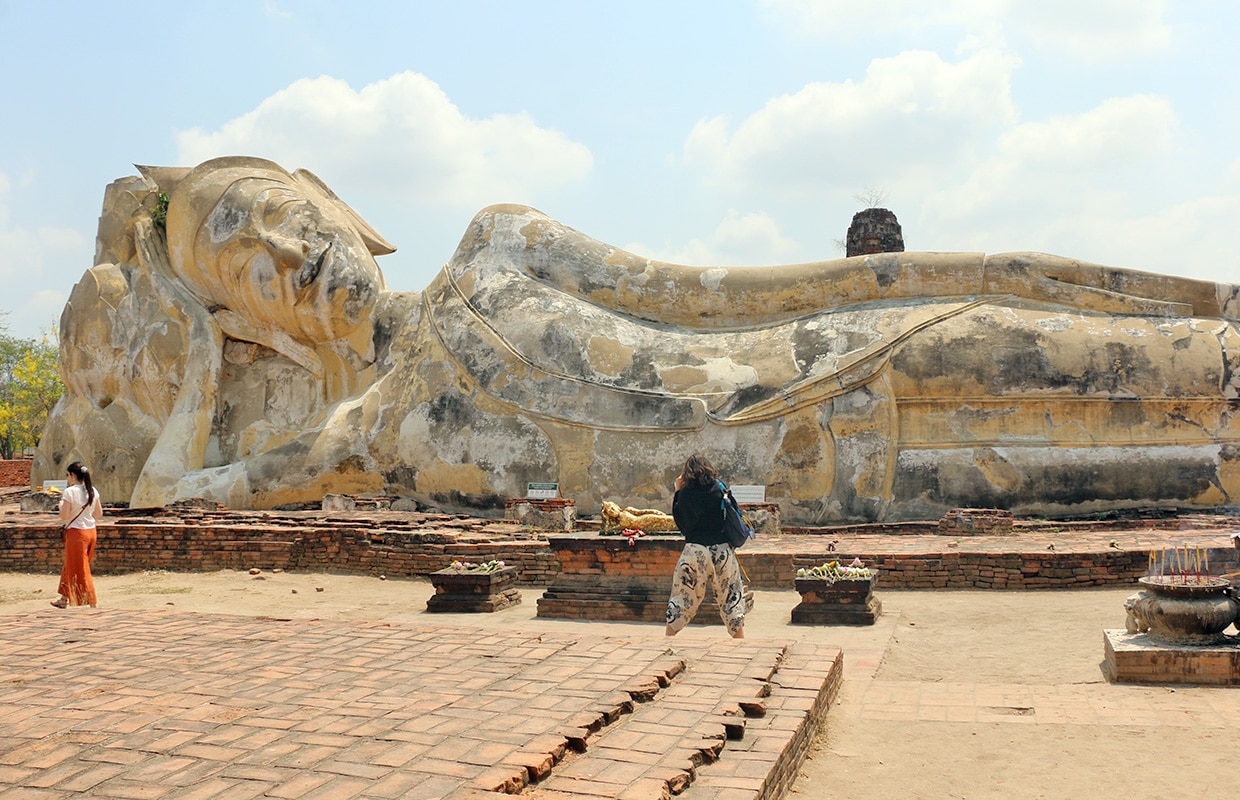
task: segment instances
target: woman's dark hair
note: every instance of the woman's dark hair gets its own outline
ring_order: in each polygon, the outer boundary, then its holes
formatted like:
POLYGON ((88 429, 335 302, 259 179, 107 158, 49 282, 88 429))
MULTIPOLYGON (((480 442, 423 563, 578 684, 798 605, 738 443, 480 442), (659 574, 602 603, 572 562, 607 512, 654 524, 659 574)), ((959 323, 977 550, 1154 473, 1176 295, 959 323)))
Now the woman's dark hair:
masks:
POLYGON ((67 472, 75 476, 79 481, 83 483, 87 492, 87 504, 93 502, 95 495, 91 475, 88 468, 80 462, 73 462, 67 468, 67 472))
POLYGON ((682 474, 686 485, 696 485, 704 488, 712 486, 718 479, 718 471, 705 456, 699 453, 695 453, 688 458, 683 469, 682 474))

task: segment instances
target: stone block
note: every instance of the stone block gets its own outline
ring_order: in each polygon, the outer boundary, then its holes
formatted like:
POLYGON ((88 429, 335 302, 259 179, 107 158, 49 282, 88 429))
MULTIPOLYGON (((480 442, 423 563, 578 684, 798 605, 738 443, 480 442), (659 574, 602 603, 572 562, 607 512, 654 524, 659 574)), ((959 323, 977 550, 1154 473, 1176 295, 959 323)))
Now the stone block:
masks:
POLYGON ((357 504, 355 500, 347 495, 335 494, 326 494, 322 500, 322 511, 345 512, 353 511, 357 508, 357 504))
POLYGON ((19 503, 21 511, 25 513, 36 512, 58 512, 61 494, 41 491, 31 493, 22 497, 19 503))
POLYGON ((1013 515, 1010 511, 1001 509, 958 508, 947 512, 938 522, 938 532, 947 535, 965 536, 980 535, 1011 535, 1013 531, 1013 515))
POLYGON ((507 501, 505 509, 505 519, 536 530, 560 532, 573 532, 576 528, 576 513, 575 500, 558 498, 556 499, 514 499, 507 501))
POLYGON ((742 512, 753 528, 757 537, 776 536, 780 534, 782 530, 780 508, 778 504, 770 503, 739 503, 742 512))

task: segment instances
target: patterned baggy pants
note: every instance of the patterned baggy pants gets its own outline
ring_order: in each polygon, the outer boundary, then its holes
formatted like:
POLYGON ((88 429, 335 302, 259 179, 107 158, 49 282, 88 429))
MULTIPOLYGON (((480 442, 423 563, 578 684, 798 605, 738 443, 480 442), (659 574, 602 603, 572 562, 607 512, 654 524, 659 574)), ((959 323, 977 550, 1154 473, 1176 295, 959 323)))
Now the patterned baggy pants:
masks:
POLYGON ((735 635, 743 626, 745 610, 744 588, 738 562, 730 544, 709 545, 686 543, 675 568, 665 621, 677 633, 691 621, 704 599, 707 579, 712 580, 721 616, 730 634, 735 635))

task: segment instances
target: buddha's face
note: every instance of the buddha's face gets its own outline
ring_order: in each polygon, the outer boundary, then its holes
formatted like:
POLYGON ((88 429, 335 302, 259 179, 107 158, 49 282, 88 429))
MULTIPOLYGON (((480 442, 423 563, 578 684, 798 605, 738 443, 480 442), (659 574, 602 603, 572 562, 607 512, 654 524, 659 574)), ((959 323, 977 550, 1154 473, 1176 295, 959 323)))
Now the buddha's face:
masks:
POLYGON ((182 276, 205 292, 208 300, 236 312, 258 327, 274 326, 305 343, 327 342, 347 335, 368 317, 383 283, 377 263, 347 215, 331 203, 312 196, 294 183, 266 177, 241 178, 230 185, 207 215, 194 238, 195 274, 182 276))

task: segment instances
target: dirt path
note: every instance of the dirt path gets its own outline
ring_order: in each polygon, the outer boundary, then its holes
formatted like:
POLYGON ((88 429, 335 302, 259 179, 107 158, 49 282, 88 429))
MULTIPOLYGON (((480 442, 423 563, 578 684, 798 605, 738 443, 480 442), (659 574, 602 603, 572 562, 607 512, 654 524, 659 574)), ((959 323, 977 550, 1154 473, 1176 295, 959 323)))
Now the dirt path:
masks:
MULTIPOLYGON (((864 628, 793 626, 786 624, 798 596, 792 592, 759 591, 746 631, 750 637, 804 638, 844 647, 846 677, 841 696, 794 789, 794 798, 961 798, 1163 798, 1188 792, 1234 791, 1233 766, 1240 748, 1240 689, 1117 686, 1106 682, 1101 672, 1103 629, 1123 627, 1123 601, 1131 589, 1029 592, 945 592, 879 591, 884 613, 876 625, 864 628)), ((575 626, 598 634, 660 635, 662 626, 622 623, 580 623, 536 618, 537 589, 525 588, 523 604, 496 614, 450 615, 424 613, 430 582, 336 575, 226 572, 206 574, 143 573, 97 578, 101 610, 77 609, 55 612, 46 606, 55 596, 55 575, 0 574, 0 615, 33 611, 76 614, 104 613, 110 607, 299 618, 399 621, 424 624, 557 630, 575 626)), ((717 626, 692 626, 685 636, 723 636, 717 626)))

